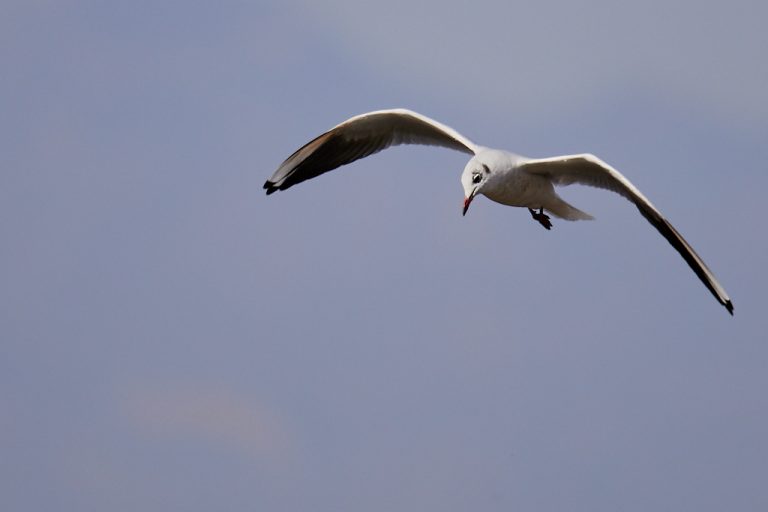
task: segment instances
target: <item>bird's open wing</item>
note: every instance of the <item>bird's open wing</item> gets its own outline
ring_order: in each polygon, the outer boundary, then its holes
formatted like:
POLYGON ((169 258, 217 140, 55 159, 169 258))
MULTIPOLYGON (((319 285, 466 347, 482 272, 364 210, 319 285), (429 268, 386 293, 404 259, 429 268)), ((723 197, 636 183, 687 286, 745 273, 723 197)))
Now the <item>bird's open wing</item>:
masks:
POLYGON ((403 109, 392 109, 372 112, 356 116, 347 120, 309 142, 285 160, 264 185, 267 194, 286 189, 296 184, 395 145, 412 144, 441 146, 471 154, 476 153, 479 147, 451 128, 418 113, 403 109))
POLYGON ((522 164, 521 169, 529 173, 547 177, 553 184, 563 186, 575 183, 606 189, 618 193, 633 202, 640 212, 669 242, 681 255, 705 285, 729 313, 733 314, 733 305, 727 293, 701 258, 687 242, 646 197, 625 177, 621 173, 593 155, 587 154, 580 154, 541 159, 533 159, 522 164))

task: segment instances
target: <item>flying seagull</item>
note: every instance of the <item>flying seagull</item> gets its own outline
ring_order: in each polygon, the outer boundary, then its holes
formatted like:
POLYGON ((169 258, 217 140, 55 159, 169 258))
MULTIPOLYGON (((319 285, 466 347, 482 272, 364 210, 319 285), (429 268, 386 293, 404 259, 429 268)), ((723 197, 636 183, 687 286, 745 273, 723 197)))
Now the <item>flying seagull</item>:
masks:
POLYGON ((532 218, 548 230, 553 226, 548 213, 565 220, 587 220, 593 217, 565 202, 554 190, 554 185, 563 186, 575 183, 609 190, 621 195, 633 203, 643 215, 680 254, 718 301, 733 315, 733 305, 727 293, 698 254, 645 196, 620 172, 590 153, 534 159, 508 152, 477 145, 453 129, 421 114, 405 109, 392 109, 371 112, 352 117, 305 144, 285 160, 263 186, 268 195, 396 145, 411 144, 442 146, 472 155, 460 178, 464 191, 463 216, 477 195, 481 194, 496 202, 511 206, 528 208, 532 218))

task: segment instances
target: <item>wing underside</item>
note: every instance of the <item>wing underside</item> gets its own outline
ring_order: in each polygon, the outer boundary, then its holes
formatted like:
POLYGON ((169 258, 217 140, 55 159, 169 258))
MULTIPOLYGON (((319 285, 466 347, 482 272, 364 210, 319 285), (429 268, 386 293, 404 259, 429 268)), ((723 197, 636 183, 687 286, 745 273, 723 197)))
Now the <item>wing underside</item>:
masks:
POLYGON ((478 146, 451 128, 418 113, 403 109, 396 109, 373 112, 354 117, 340 124, 304 145, 286 159, 264 185, 267 194, 286 189, 296 184, 396 145, 408 144, 431 145, 444 147, 471 154, 477 153, 478 146))

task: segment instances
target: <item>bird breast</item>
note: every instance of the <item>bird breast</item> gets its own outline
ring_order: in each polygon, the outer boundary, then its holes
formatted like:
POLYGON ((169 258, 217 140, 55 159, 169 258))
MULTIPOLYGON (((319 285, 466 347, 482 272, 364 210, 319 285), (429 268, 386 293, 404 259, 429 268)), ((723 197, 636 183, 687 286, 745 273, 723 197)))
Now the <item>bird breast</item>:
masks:
POLYGON ((485 196, 494 201, 508 206, 539 208, 554 194, 554 188, 550 181, 543 177, 531 175, 515 168, 500 175, 496 180, 489 182, 482 192, 485 196))

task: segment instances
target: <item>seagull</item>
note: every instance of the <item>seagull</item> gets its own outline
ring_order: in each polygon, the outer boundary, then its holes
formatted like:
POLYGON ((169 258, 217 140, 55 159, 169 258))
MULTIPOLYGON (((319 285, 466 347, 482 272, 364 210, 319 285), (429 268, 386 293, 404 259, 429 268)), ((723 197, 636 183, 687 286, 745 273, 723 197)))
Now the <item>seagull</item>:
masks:
POLYGON ((621 173, 594 155, 585 153, 544 158, 530 158, 509 152, 477 145, 453 129, 419 113, 405 109, 388 109, 361 114, 348 119, 315 138, 297 150, 282 163, 264 185, 267 196, 393 146, 408 144, 440 146, 472 155, 460 177, 464 193, 462 215, 466 214, 474 198, 481 195, 501 204, 528 209, 533 219, 549 231, 553 227, 549 214, 564 220, 589 220, 593 217, 569 204, 556 193, 554 187, 578 184, 609 190, 631 201, 639 211, 679 253, 715 298, 733 315, 733 305, 727 293, 701 258, 657 208, 621 173))

